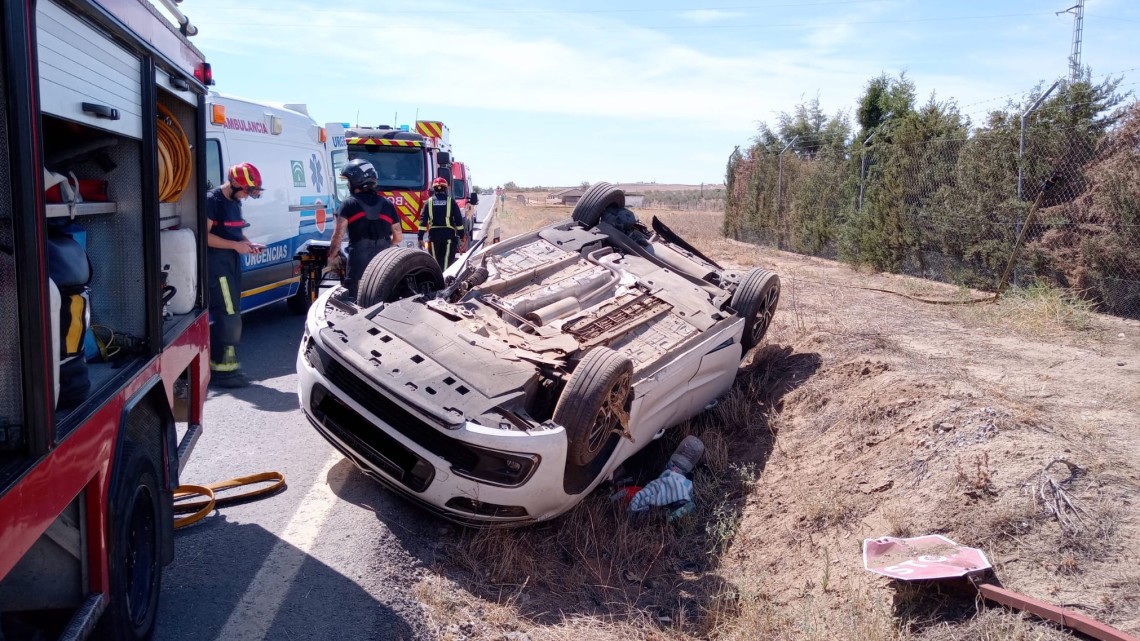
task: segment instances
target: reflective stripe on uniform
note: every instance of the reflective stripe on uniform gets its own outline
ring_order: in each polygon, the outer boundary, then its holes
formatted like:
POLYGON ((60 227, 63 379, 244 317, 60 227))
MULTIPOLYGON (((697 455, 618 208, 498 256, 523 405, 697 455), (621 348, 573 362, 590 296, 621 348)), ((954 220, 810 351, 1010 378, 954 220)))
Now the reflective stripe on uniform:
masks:
POLYGON ((231 372, 241 369, 241 364, 236 359, 236 348, 233 346, 226 346, 224 350, 222 363, 211 361, 210 364, 211 369, 218 372, 231 372))
MULTIPOLYGON (((428 201, 429 215, 428 226, 429 230, 434 224, 434 198, 428 201)), ((445 205, 445 221, 449 223, 450 221, 450 205, 453 199, 449 196, 445 205)), ((445 224, 444 228, 452 229, 458 231, 464 228, 462 225, 456 226, 445 224)))
MULTIPOLYGON (((366 212, 359 212, 347 218, 346 223, 351 224, 362 218, 366 216, 366 212)), ((391 220, 388 216, 381 214, 377 220, 382 220, 389 223, 390 225, 394 225, 395 221, 391 220)))
POLYGON ((227 314, 231 315, 235 313, 233 301, 231 295, 227 277, 223 276, 218 278, 219 280, 226 311, 227 314))

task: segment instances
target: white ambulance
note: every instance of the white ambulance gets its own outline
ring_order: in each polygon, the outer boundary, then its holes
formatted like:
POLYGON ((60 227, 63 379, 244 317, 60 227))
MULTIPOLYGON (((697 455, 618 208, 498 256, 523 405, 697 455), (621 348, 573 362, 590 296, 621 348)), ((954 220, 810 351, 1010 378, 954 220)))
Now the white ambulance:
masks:
POLYGON ((266 247, 260 254, 243 256, 241 308, 243 313, 285 299, 294 312, 303 313, 314 298, 326 264, 328 245, 334 227, 336 175, 331 166, 327 131, 310 117, 305 105, 259 102, 211 92, 207 99, 207 127, 205 145, 208 189, 224 183, 226 168, 241 162, 251 162, 261 173, 264 190, 260 198, 243 200, 243 217, 248 224, 244 232, 249 239, 266 247))

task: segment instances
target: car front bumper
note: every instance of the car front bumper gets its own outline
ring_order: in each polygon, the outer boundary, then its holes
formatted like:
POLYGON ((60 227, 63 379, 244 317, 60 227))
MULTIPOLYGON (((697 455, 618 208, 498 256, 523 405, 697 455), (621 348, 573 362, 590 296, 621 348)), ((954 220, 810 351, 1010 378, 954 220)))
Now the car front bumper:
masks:
POLYGON ((583 494, 567 495, 562 484, 566 465, 566 438, 563 428, 556 426, 528 432, 485 426, 469 422, 454 430, 440 428, 410 406, 378 386, 320 342, 319 331, 307 332, 297 357, 300 406, 319 433, 366 474, 444 518, 469 526, 518 526, 555 517, 576 504, 583 494), (473 451, 532 464, 524 479, 497 482, 472 477, 471 466, 456 463, 473 451))

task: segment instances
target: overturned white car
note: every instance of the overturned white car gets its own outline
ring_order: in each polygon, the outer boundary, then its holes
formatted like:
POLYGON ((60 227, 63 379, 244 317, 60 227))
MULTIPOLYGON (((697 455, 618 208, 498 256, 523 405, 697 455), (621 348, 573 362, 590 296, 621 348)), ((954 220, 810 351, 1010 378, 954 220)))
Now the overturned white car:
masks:
POLYGON ((381 251, 362 277, 356 303, 343 301, 341 288, 325 293, 310 310, 298 357, 300 405, 318 431, 367 474, 448 519, 471 525, 515 525, 553 518, 571 508, 625 460, 668 429, 694 415, 730 388, 744 353, 762 340, 776 311, 780 289, 779 276, 760 268, 744 273, 722 269, 654 218, 648 229, 624 205, 624 192, 602 182, 588 189, 567 221, 530 232, 475 252, 457 276, 447 282, 429 253, 405 247, 381 251))

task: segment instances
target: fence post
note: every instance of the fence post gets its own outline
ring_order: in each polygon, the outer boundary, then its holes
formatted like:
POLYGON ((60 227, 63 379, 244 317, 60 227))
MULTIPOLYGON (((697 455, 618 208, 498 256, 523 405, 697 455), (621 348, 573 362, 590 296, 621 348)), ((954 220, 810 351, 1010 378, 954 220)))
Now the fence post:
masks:
POLYGON ((777 196, 776 223, 776 243, 777 249, 782 249, 782 244, 781 240, 782 236, 781 221, 782 199, 783 154, 799 139, 797 134, 781 151, 778 156, 778 173, 777 196))
MULTIPOLYGON (((1020 116, 1019 152, 1018 161, 1018 174, 1017 195, 1019 203, 1024 202, 1023 182, 1025 143, 1025 134, 1027 118, 1039 108, 1041 104, 1054 90, 1061 80, 1057 80, 1020 116)), ((1015 215, 1014 238, 1021 238, 1023 224, 1020 209, 1015 215)), ((1015 268, 1013 276, 1013 283, 1018 285, 1019 281, 1015 268)))
POLYGON ((864 198, 864 188, 867 160, 867 147, 877 132, 879 130, 875 130, 862 142, 863 152, 861 155, 861 167, 859 185, 859 190, 857 206, 857 211, 861 211, 864 198))
MULTIPOLYGON (((1025 144, 1025 133, 1027 117, 1039 108, 1040 105, 1052 92, 1056 88, 1060 81, 1059 80, 1054 82, 1052 86, 1038 98, 1028 110, 1021 114, 1020 121, 1020 133, 1018 166, 1018 201, 1023 200, 1023 171, 1025 144)), ((1020 215, 1018 215, 1018 227, 1020 224, 1020 215)))

